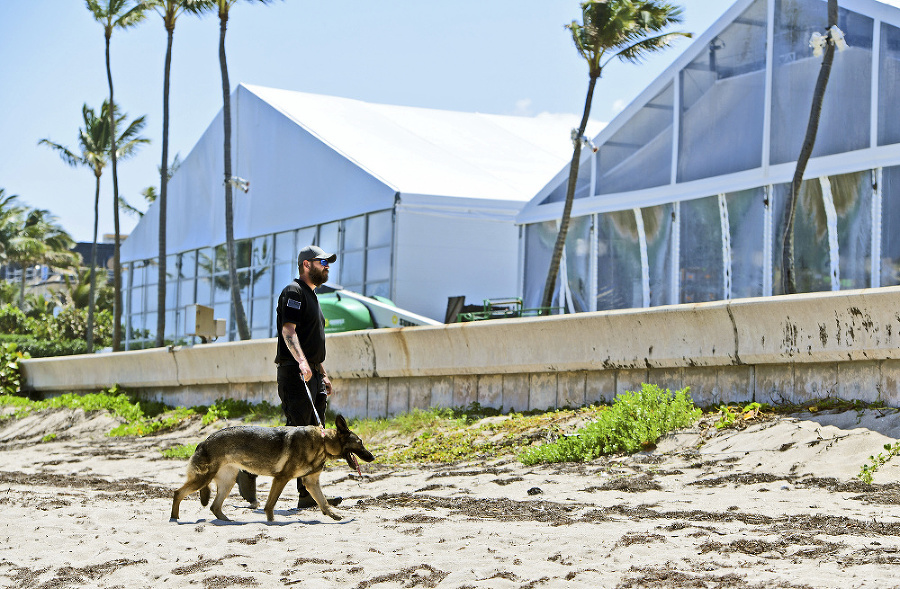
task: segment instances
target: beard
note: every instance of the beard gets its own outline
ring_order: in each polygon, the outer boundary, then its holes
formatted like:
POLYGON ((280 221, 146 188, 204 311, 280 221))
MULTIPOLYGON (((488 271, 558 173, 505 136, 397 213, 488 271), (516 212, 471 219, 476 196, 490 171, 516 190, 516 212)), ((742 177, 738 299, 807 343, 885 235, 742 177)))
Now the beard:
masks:
POLYGON ((329 270, 319 268, 313 265, 309 269, 307 275, 310 281, 318 287, 327 282, 329 270))

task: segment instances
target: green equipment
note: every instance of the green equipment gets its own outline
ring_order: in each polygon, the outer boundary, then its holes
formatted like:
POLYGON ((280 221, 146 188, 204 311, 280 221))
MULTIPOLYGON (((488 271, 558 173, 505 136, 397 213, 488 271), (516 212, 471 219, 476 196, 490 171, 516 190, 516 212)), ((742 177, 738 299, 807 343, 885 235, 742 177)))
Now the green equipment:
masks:
POLYGON ((326 284, 317 288, 319 303, 325 318, 325 334, 377 328, 400 327, 423 325, 442 325, 442 323, 397 307, 389 299, 379 296, 369 297, 344 289, 337 285, 326 284))
POLYGON ((481 310, 474 310, 472 306, 458 305, 461 309, 465 307, 468 311, 460 312, 456 315, 456 322, 466 322, 496 319, 541 316, 563 313, 563 307, 550 307, 524 308, 523 301, 520 297, 509 297, 496 299, 484 299, 481 310))

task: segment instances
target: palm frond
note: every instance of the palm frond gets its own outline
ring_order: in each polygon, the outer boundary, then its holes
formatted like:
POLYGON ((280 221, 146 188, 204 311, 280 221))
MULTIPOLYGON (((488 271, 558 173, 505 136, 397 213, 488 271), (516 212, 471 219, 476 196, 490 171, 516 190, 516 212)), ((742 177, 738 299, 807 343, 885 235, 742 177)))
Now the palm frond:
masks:
POLYGON ((108 38, 114 28, 126 29, 136 25, 145 18, 148 5, 141 0, 129 7, 133 0, 107 0, 103 2, 96 0, 85 0, 86 7, 92 15, 94 19, 104 25, 105 32, 108 38))
POLYGON ((632 63, 640 63, 646 58, 648 54, 660 51, 667 48, 678 38, 691 38, 693 34, 682 32, 672 32, 652 37, 642 39, 629 46, 621 49, 615 54, 610 57, 608 61, 617 58, 632 63))
POLYGON ((0 213, 6 209, 12 208, 13 203, 18 200, 19 196, 14 194, 6 195, 5 190, 6 189, 0 188, 0 213))
POLYGON ((689 37, 690 33, 674 32, 656 34, 682 21, 682 9, 672 4, 655 0, 588 0, 582 4, 583 25, 574 22, 567 26, 572 32, 576 47, 589 64, 592 76, 598 76, 607 63, 614 58, 638 63, 646 54, 666 48, 676 37, 689 37), (604 63, 600 60, 607 54, 612 54, 604 63))
MULTIPOLYGON (((146 127, 146 115, 143 115, 129 122, 127 125, 118 137, 118 141, 128 141, 136 139, 139 139, 139 133, 146 127)), ((117 118, 117 127, 119 127, 121 123, 125 123, 127 118, 127 114, 123 114, 117 118)))
MULTIPOLYGON (((124 197, 120 196, 119 199, 119 206, 127 214, 142 218, 145 213, 129 203, 124 197)), ((142 194, 149 203, 155 200, 155 189, 153 186, 146 188, 142 194), (153 194, 153 198, 152 200, 147 197, 148 192, 153 194)))
MULTIPOLYGON (((96 174, 107 164, 110 141, 108 118, 97 116, 95 110, 84 104, 82 108, 83 127, 79 128, 78 137, 79 154, 67 147, 47 139, 40 140, 38 145, 45 145, 57 151, 62 159, 70 166, 89 166, 96 174)), ((108 112, 107 101, 104 102, 101 112, 108 112)))
POLYGON ((100 15, 104 13, 104 8, 98 0, 85 0, 85 3, 88 10, 90 12, 97 18, 97 15, 100 15))
MULTIPOLYGON (((138 147, 141 145, 150 143, 149 139, 139 136, 140 131, 145 127, 145 117, 142 116, 130 122, 117 140, 117 147, 116 152, 117 158, 126 159, 136 154, 138 147)), ((118 120, 123 123, 127 117, 124 115, 118 120)))
POLYGON ((214 0, 182 0, 183 9, 186 12, 197 15, 203 14, 211 11, 216 8, 217 4, 214 0))
POLYGON ((175 154, 174 158, 172 160, 167 169, 167 179, 171 180, 174 175, 180 168, 183 162, 180 157, 180 152, 175 154))
POLYGON ((37 145, 45 145, 56 151, 64 162, 71 167, 77 167, 85 164, 84 158, 75 154, 68 148, 60 144, 51 141, 45 138, 39 141, 37 145))
POLYGON ((146 18, 146 11, 147 7, 142 3, 138 3, 126 12, 115 19, 114 24, 117 28, 126 29, 137 25, 146 18))

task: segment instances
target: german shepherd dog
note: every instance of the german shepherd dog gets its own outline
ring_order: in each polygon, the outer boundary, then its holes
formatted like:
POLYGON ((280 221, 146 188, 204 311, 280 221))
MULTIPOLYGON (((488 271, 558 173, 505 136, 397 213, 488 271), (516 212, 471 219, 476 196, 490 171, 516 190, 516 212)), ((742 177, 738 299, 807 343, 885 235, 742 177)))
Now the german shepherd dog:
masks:
POLYGON ((275 477, 264 508, 268 521, 274 521, 274 506, 286 484, 291 480, 299 477, 324 514, 336 520, 342 519, 328 504, 319 484, 319 478, 327 459, 344 458, 352 469, 359 470, 356 456, 369 463, 375 458, 365 447, 361 439, 349 429, 344 418, 339 414, 336 419, 336 429, 324 430, 316 426, 296 427, 292 426, 272 427, 241 426, 226 428, 212 434, 198 445, 188 464, 186 483, 174 493, 171 515, 172 522, 178 519, 180 502, 188 495, 199 489, 202 506, 208 505, 211 493, 209 485, 214 480, 218 491, 210 509, 219 520, 229 521, 222 511, 222 505, 232 488, 241 469, 254 474, 275 477))

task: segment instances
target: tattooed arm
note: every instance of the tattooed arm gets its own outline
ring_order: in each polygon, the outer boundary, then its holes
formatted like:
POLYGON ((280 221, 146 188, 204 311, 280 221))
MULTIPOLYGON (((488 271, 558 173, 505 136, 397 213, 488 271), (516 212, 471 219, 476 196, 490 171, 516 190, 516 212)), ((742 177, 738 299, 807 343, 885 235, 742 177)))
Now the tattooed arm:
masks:
POLYGON ((296 331, 296 327, 294 323, 285 322, 282 327, 282 336, 289 350, 294 358, 298 361, 301 374, 305 381, 309 381, 312 376, 312 371, 302 350, 300 344, 296 331))

